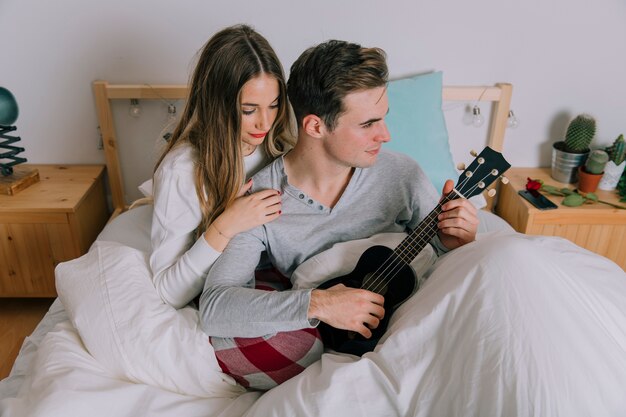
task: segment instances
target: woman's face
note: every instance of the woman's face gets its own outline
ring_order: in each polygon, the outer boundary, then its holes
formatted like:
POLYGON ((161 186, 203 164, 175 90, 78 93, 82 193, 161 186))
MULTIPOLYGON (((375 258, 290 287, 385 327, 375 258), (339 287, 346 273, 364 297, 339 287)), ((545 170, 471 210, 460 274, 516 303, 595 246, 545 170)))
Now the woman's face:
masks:
POLYGON ((245 83, 242 89, 241 96, 241 112, 242 116, 241 125, 241 137, 243 150, 245 155, 252 153, 257 146, 262 144, 277 117, 279 106, 279 85, 277 80, 272 76, 265 74, 261 74, 245 83))

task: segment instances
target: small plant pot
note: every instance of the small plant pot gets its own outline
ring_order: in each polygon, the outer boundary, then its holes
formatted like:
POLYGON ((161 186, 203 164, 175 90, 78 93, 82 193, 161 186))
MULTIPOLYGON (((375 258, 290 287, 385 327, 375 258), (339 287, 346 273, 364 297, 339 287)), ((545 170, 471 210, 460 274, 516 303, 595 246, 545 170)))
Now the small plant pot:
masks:
POLYGON ((578 167, 578 190, 585 193, 595 192, 597 189, 600 181, 601 181, 603 174, 591 174, 584 171, 582 167, 578 167))
POLYGON ((598 186, 599 189, 611 191, 616 189, 617 185, 622 174, 626 166, 626 161, 622 161, 619 165, 616 165, 614 161, 608 161, 604 171, 604 174, 598 186))
POLYGON ((551 174, 552 178, 559 182, 571 184, 577 182, 578 167, 584 164, 589 154, 589 151, 582 153, 571 153, 563 150, 564 146, 564 141, 558 141, 553 146, 552 155, 551 174))

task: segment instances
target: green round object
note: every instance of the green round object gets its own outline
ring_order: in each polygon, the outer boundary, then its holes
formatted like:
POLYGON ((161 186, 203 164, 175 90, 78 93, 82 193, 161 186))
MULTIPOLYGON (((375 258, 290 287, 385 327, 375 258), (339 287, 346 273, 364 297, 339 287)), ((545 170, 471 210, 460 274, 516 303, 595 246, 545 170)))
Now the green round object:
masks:
POLYGON ((19 114, 17 102, 14 97, 12 93, 7 89, 3 87, 0 87, 0 125, 7 126, 13 125, 17 119, 19 114))

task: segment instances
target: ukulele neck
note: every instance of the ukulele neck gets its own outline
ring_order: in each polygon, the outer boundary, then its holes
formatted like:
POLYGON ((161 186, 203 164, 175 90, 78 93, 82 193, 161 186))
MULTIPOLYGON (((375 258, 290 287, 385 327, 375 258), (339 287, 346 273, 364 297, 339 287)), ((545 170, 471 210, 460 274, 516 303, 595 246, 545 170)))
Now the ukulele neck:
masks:
POLYGON ((444 197, 437 205, 418 225, 394 250, 394 255, 400 260, 406 264, 410 264, 431 240, 436 235, 437 231, 438 216, 442 211, 442 206, 449 201, 464 197, 454 189, 444 197))

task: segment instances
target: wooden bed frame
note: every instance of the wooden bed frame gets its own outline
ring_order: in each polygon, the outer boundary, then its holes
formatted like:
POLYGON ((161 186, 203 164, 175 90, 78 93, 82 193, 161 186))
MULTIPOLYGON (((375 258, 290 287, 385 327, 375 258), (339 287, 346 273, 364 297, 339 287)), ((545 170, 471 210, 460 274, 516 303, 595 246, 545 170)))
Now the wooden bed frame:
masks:
MULTIPOLYGON (((112 195, 113 210, 112 219, 128 208, 124 200, 124 188, 118 152, 118 145, 111 105, 112 100, 147 99, 161 100, 166 99, 177 100, 186 98, 188 91, 187 85, 160 85, 110 84, 105 81, 94 81, 93 85, 98 119, 105 155, 107 171, 112 195)), ((498 83, 493 86, 443 86, 442 96, 444 101, 493 102, 487 145, 498 151, 502 151, 507 120, 509 114, 512 91, 512 85, 507 83, 498 83)))

